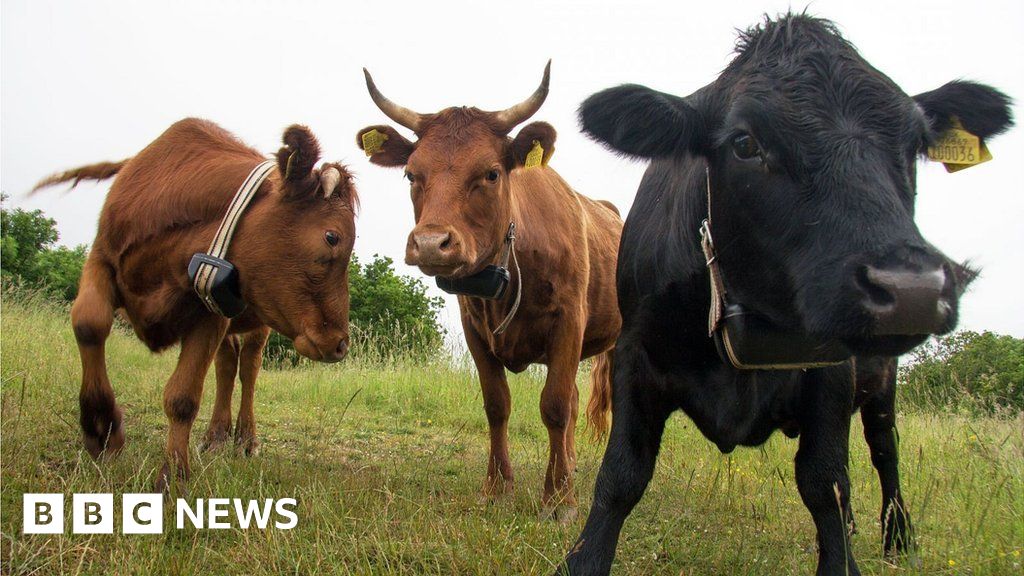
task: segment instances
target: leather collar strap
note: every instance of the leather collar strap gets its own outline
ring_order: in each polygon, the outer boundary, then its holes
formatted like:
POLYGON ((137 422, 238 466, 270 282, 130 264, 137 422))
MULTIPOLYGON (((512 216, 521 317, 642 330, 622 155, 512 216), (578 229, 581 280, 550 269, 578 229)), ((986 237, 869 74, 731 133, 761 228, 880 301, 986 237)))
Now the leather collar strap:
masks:
MULTIPOLYGON (((208 254, 222 260, 226 255, 234 233, 243 213, 255 196, 256 192, 275 167, 277 163, 271 159, 259 164, 252 170, 236 193, 209 247, 208 254)), ((203 262, 195 275, 193 283, 193 288, 208 310, 219 315, 224 315, 216 303, 211 292, 216 274, 216 268, 210 264, 203 262)))
POLYGON ((701 240, 701 246, 706 259, 706 265, 709 271, 711 296, 708 325, 708 335, 712 336, 719 326, 723 313, 725 297, 725 290, 721 272, 718 264, 710 229, 711 211, 711 190, 709 169, 706 165, 707 198, 708 216, 702 222, 700 230, 701 240))
POLYGON ((492 333, 494 335, 501 335, 508 327, 516 313, 521 303, 522 281, 520 270, 514 248, 515 238, 515 223, 510 221, 504 244, 505 244, 500 267, 508 269, 510 257, 515 267, 516 279, 516 293, 512 307, 504 319, 492 333))
POLYGON ((722 272, 718 260, 711 233, 711 197, 710 170, 706 167, 708 203, 708 216, 700 225, 701 247, 705 257, 710 279, 710 300, 708 324, 708 336, 713 338, 722 360, 739 370, 796 369, 817 368, 836 365, 846 361, 850 355, 848 350, 837 341, 820 341, 802 332, 779 329, 766 320, 745 312, 741 305, 727 302, 722 272))

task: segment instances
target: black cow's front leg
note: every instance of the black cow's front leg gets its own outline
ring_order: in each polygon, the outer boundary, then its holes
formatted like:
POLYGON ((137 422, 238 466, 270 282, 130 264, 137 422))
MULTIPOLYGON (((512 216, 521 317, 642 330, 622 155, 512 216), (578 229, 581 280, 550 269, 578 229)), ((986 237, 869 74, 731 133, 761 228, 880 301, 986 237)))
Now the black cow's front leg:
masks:
POLYGON ((845 364, 835 368, 812 370, 806 374, 800 401, 801 436, 795 463, 797 485, 803 501, 811 513, 816 527, 819 552, 817 576, 858 576, 859 572, 850 548, 849 525, 852 520, 849 503, 850 485, 848 471, 849 426, 853 400, 853 374, 850 366, 845 364))
POLYGON ((613 384, 612 426, 606 451, 597 477, 592 506, 583 531, 568 554, 561 573, 576 576, 609 574, 620 531, 625 520, 640 499, 652 477, 666 419, 671 412, 667 399, 657 402, 643 378, 638 378, 633 359, 618 359, 628 355, 617 350, 613 384))
POLYGON ((882 494, 881 526, 884 552, 889 555, 895 552, 904 553, 912 543, 912 533, 910 519, 901 495, 898 465, 898 436, 896 426, 895 401, 896 387, 896 360, 890 360, 883 370, 875 371, 866 377, 880 378, 876 394, 868 398, 861 409, 861 415, 865 439, 869 447, 872 462, 878 473, 882 494))

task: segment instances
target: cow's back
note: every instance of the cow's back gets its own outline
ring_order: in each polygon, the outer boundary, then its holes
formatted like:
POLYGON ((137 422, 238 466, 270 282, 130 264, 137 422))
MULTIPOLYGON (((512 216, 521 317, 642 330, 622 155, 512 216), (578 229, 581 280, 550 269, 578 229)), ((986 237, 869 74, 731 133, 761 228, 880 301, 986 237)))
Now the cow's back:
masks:
POLYGON ((244 144, 222 128, 206 120, 190 118, 175 123, 127 163, 114 180, 102 211, 96 245, 114 255, 123 253, 137 243, 169 231, 203 222, 219 220, 223 215, 234 193, 247 174, 264 156, 244 144))

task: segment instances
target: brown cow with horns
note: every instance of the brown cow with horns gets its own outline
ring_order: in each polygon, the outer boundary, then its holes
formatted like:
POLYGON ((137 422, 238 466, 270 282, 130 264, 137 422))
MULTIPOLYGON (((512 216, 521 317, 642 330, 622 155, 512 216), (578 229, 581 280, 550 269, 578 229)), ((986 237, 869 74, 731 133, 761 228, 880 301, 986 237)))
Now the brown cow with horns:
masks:
POLYGON ((610 352, 621 326, 615 295, 615 267, 622 222, 614 206, 577 194, 548 164, 556 134, 548 123, 534 122, 522 128, 514 139, 507 134, 535 113, 547 97, 550 71, 549 61, 540 87, 525 101, 501 112, 486 112, 472 107, 452 107, 433 114, 419 114, 383 97, 366 71, 367 87, 374 102, 389 118, 418 135, 419 141, 412 143, 390 126, 372 126, 361 130, 356 140, 375 164, 392 167, 404 166, 410 184, 416 224, 408 238, 405 261, 450 287, 487 271, 489 265, 513 263, 505 294, 494 299, 459 295, 459 305, 467 344, 478 370, 490 432, 490 448, 484 494, 488 498, 510 491, 514 482, 506 432, 511 402, 505 369, 519 373, 535 362, 547 365, 548 371, 540 402, 541 417, 548 430, 550 450, 543 495, 543 514, 567 523, 577 513, 572 477, 575 460, 575 426, 578 409, 577 373, 579 361, 596 355, 591 377, 592 393, 588 414, 592 426, 603 433, 609 400, 610 352))
POLYGON ((204 376, 216 357, 217 396, 205 442, 209 447, 223 443, 231 432, 231 399, 236 373, 241 372, 242 400, 234 439, 251 454, 257 446, 253 408, 254 386, 270 327, 293 339, 298 352, 317 361, 339 361, 347 354, 349 337, 348 266, 355 236, 356 193, 346 167, 331 163, 314 169, 320 153, 316 138, 302 125, 288 128, 274 166, 240 218, 226 257, 238 270, 240 293, 247 309, 230 319, 209 312, 192 289, 187 270, 193 254, 206 251, 242 182, 266 158, 215 124, 195 118, 178 121, 132 159, 77 168, 43 180, 35 189, 67 181, 100 180, 117 175, 102 210, 97 236, 87 260, 71 315, 82 362, 80 413, 85 446, 93 457, 118 452, 126 441, 121 413, 106 371, 104 345, 111 330, 115 309, 123 309, 139 338, 154 352, 181 342, 179 361, 164 390, 164 409, 170 424, 166 450, 167 462, 155 481, 157 490, 166 490, 172 466, 182 478, 188 476, 189 435, 200 404, 204 376))

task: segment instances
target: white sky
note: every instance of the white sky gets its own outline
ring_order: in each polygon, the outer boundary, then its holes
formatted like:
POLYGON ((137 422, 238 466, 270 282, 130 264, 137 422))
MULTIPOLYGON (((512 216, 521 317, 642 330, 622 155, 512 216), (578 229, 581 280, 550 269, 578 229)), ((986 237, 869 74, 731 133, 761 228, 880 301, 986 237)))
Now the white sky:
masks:
MULTIPOLYGON (((560 131, 552 166, 583 194, 615 202, 623 212, 630 206, 644 166, 616 158, 577 133, 574 109, 589 93, 630 81, 684 96, 712 80, 730 59, 736 31, 791 6, 788 0, 752 2, 552 2, 445 2, 181 1, 169 2, 3 0, 0 16, 0 186, 15 207, 41 208, 58 222, 62 244, 92 243, 107 185, 84 184, 67 196, 53 190, 28 199, 23 194, 44 175, 74 166, 132 156, 180 117, 199 116, 216 121, 262 151, 276 151, 283 128, 296 122, 308 124, 320 139, 326 159, 345 161, 356 171, 364 208, 358 222, 357 255, 391 255, 401 273, 420 275, 401 263, 413 216, 402 172, 371 166, 353 142, 358 128, 387 121, 367 96, 360 68, 367 65, 382 91, 396 102, 425 113, 458 104, 498 110, 520 101, 534 90, 548 57, 553 59, 551 93, 535 119, 549 121, 560 131)), ((1024 97, 1024 2, 820 1, 810 3, 810 13, 834 20, 867 59, 912 94, 932 89, 956 77, 987 82, 1018 98, 1024 97)), ((953 175, 934 163, 920 169, 917 221, 926 238, 955 259, 972 259, 984 272, 962 303, 962 327, 1024 336, 1023 200, 1020 170, 1024 156, 1024 137, 1020 128, 989 143, 996 160, 953 175)), ((443 320, 454 333, 460 333, 456 300, 448 298, 443 320)))

